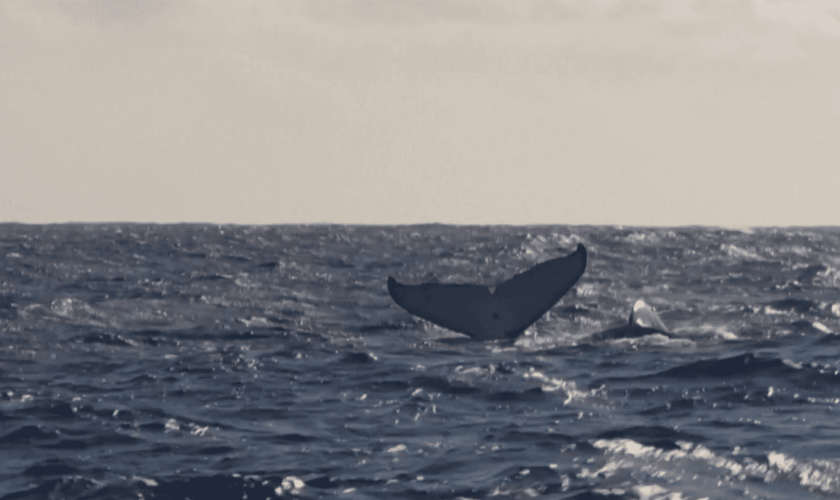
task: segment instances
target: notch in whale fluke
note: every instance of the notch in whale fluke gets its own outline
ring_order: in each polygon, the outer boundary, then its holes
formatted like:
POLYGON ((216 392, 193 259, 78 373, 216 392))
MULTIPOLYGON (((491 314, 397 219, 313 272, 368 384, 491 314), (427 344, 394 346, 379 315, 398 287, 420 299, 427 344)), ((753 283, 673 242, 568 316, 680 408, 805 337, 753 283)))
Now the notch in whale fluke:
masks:
POLYGON ((492 293, 489 288, 479 285, 461 284, 434 284, 404 285, 389 276, 387 284, 390 295, 397 304, 411 314, 446 328, 479 340, 515 338, 558 302, 574 285, 584 273, 588 254, 583 244, 578 244, 576 251, 566 256, 553 259, 539 264, 499 284, 492 293))

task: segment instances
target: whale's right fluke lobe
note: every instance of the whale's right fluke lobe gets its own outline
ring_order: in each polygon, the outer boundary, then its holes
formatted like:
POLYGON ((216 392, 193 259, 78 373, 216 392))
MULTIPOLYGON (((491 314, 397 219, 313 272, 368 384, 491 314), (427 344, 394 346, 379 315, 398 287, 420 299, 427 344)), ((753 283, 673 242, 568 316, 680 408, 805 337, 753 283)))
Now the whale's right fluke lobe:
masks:
POLYGON ((502 283, 495 289, 494 297, 515 313, 518 323, 522 324, 521 330, 535 322, 561 299, 574 285, 582 275, 586 267, 587 255, 585 247, 579 243, 575 252, 565 257, 556 258, 537 265, 522 273, 517 275, 502 283))
POLYGON ((580 243, 574 253, 544 262, 502 283, 491 293, 487 287, 476 285, 452 285, 436 284, 404 285, 399 283, 392 277, 388 277, 388 290, 394 301, 409 313, 451 330, 482 340, 516 337, 552 307, 573 287, 585 270, 587 258, 585 247, 580 243))

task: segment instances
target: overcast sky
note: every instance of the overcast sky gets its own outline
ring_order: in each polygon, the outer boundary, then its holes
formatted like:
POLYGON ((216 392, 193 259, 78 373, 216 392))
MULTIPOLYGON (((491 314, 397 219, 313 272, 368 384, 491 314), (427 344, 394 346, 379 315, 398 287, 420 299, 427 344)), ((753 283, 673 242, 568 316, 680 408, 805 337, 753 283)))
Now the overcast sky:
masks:
POLYGON ((840 225, 840 1, 827 0, 1 0, 0 5, 0 221, 43 222, 94 221, 281 223, 368 223, 711 225, 840 225))

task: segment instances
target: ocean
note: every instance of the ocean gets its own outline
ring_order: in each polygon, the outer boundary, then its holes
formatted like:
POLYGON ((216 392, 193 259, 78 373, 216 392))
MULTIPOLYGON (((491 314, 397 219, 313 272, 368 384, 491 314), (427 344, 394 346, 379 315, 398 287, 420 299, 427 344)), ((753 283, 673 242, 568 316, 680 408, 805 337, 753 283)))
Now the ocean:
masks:
POLYGON ((840 489, 840 228, 759 228, 739 230, 703 227, 655 228, 607 226, 447 226, 61 224, 42 225, 0 224, 0 499, 259 499, 296 498, 399 499, 790 499, 839 497, 840 489), (536 264, 572 252, 582 242, 589 253, 586 271, 570 292, 515 341, 473 341, 408 314, 392 301, 385 286, 389 275, 404 283, 477 283, 491 287, 536 264), (607 339, 599 333, 625 323, 638 299, 653 307, 671 333, 607 339))

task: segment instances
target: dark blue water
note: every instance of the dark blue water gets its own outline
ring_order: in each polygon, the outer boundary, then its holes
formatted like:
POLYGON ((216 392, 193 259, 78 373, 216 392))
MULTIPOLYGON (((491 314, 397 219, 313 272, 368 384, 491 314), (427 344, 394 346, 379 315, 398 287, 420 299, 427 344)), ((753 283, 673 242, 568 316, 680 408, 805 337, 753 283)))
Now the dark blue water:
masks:
POLYGON ((373 498, 776 499, 837 497, 840 490, 840 229, 805 228, 734 231, 710 228, 659 229, 573 226, 509 227, 404 226, 400 227, 153 225, 6 225, 0 226, 0 499, 154 499, 373 498), (589 267, 573 290, 515 342, 460 342, 457 335, 412 317, 392 303, 385 286, 388 274, 407 284, 432 281, 495 284, 539 262, 570 253, 580 241, 589 249, 589 267), (603 340, 596 334, 624 322, 637 298, 653 306, 673 334, 603 340))

